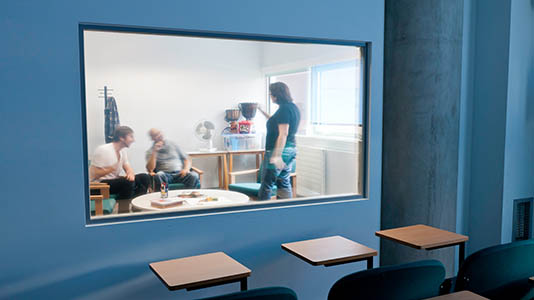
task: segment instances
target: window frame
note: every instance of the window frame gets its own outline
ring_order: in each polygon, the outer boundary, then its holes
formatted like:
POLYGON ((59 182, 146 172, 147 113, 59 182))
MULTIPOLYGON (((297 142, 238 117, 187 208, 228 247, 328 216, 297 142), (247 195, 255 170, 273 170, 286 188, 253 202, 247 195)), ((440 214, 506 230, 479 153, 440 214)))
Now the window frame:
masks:
POLYGON ((79 45, 81 111, 83 159, 82 166, 84 189, 83 198, 85 210, 86 226, 96 226, 146 221, 150 221, 192 217, 273 209, 351 202, 363 200, 368 200, 369 165, 368 158, 370 124, 369 117, 372 42, 368 41, 347 40, 273 35, 198 30, 177 29, 154 27, 119 25, 92 23, 78 23, 79 45), (90 194, 89 187, 87 126, 86 103, 84 36, 84 31, 98 31, 122 33, 130 33, 207 38, 213 38, 301 44, 316 44, 350 46, 360 47, 363 71, 362 90, 363 101, 362 122, 366 129, 362 131, 363 147, 363 190, 362 195, 352 194, 322 195, 324 196, 300 198, 296 199, 259 201, 247 204, 231 205, 222 207, 185 211, 163 212, 146 212, 124 216, 116 215, 111 215, 95 218, 91 218, 89 198, 90 194))

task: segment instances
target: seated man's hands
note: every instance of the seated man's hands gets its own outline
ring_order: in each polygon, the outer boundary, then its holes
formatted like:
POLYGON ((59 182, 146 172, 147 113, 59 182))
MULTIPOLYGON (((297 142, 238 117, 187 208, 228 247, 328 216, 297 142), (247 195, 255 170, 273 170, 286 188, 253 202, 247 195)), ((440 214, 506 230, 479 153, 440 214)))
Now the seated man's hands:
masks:
POLYGON ((116 163, 116 164, 109 166, 101 168, 104 172, 105 173, 101 176, 104 176, 111 173, 115 173, 119 167, 119 162, 116 163))
POLYGON ((132 172, 130 172, 126 174, 126 179, 129 181, 134 181, 135 179, 135 174, 132 172))
POLYGON ((189 169, 185 168, 181 170, 178 174, 180 177, 184 177, 185 176, 189 173, 189 169))
POLYGON ((156 142, 153 147, 153 150, 157 152, 158 151, 163 147, 164 143, 163 141, 158 141, 160 142, 156 142))
POLYGON ((181 177, 183 177, 189 173, 189 170, 184 168, 185 169, 183 169, 177 174, 181 177))
POLYGON ((112 166, 105 167, 103 168, 105 172, 105 174, 107 174, 115 172, 117 170, 117 166, 116 165, 112 165, 112 166))

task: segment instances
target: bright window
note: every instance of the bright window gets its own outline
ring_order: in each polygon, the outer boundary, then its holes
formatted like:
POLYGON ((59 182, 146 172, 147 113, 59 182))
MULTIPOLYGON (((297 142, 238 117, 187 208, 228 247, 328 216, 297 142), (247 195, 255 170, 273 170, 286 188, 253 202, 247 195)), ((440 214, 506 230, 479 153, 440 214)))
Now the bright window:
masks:
POLYGON ((359 112, 359 97, 360 79, 358 67, 355 61, 325 65, 312 67, 312 124, 317 125, 354 125, 361 124, 361 115, 359 112))
MULTIPOLYGON (((342 62, 314 65, 309 66, 307 71, 298 71, 268 76, 268 84, 280 81, 284 82, 289 86, 296 105, 299 107, 302 115, 298 135, 312 135, 329 136, 361 139, 363 98, 361 86, 362 78, 360 65, 362 60, 352 60, 342 62)), ((271 114, 277 110, 277 105, 270 105, 271 114)))

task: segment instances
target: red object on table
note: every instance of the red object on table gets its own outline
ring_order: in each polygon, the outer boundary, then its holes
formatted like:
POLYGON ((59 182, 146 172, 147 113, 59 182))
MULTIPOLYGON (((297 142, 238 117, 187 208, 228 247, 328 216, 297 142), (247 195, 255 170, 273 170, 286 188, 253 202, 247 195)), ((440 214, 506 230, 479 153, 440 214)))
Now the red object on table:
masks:
POLYGON ((251 133, 252 131, 253 122, 249 120, 239 121, 239 133, 251 133))

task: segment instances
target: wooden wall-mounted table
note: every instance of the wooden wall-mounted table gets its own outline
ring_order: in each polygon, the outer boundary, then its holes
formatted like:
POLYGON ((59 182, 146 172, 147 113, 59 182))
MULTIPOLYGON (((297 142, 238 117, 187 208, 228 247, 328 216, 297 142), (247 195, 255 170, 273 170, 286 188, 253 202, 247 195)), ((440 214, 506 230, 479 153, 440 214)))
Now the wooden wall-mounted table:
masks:
POLYGON ((186 153, 191 157, 191 159, 195 158, 208 157, 218 157, 218 169, 219 189, 227 189, 228 182, 227 163, 227 151, 214 151, 212 152, 190 152, 186 153))
POLYGON ((281 248, 315 266, 320 265, 331 266, 365 260, 367 261, 367 269, 371 269, 373 266, 373 257, 377 255, 377 251, 355 242, 340 236, 333 236, 323 238, 287 243, 281 245, 281 248))
POLYGON ((459 245, 459 266, 463 263, 465 256, 465 243, 468 239, 468 236, 466 236, 429 226, 420 224, 416 225, 403 227, 386 230, 378 231, 375 234, 380 237, 388 239, 416 249, 432 250, 452 246, 459 245))
POLYGON ((235 282, 240 282, 240 287, 241 291, 247 290, 247 277, 251 274, 250 270, 223 252, 217 252, 208 254, 156 262, 149 264, 150 268, 161 281, 166 285, 169 290, 177 290, 181 289, 192 290, 218 285, 235 282))

